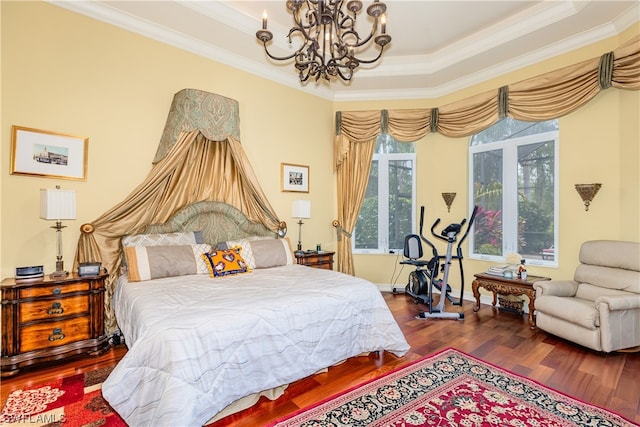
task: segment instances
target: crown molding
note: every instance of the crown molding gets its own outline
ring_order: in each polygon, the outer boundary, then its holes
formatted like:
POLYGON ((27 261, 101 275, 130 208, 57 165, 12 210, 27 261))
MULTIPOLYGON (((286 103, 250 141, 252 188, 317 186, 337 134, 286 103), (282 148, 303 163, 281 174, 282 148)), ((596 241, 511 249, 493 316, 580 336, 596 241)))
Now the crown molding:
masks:
MULTIPOLYGON (((638 22, 640 14, 640 2, 610 23, 503 62, 434 87, 380 90, 356 90, 345 85, 345 90, 321 82, 302 85, 288 67, 278 66, 266 67, 264 62, 249 59, 243 56, 179 32, 116 9, 103 2, 81 1, 47 0, 49 3, 141 35, 286 86, 331 101, 357 101, 437 98, 556 56, 619 34, 638 22)), ((543 2, 466 38, 428 55, 384 58, 376 67, 358 69, 357 78, 364 80, 382 77, 398 78, 433 74, 457 63, 518 38, 577 13, 585 6, 586 2, 577 1, 543 2)), ((188 1, 180 4, 199 13, 254 37, 261 18, 246 15, 221 2, 206 2, 188 1)), ((285 50, 289 45, 285 42, 280 42, 279 48, 285 50)), ((273 31, 289 31, 274 26, 273 31)))

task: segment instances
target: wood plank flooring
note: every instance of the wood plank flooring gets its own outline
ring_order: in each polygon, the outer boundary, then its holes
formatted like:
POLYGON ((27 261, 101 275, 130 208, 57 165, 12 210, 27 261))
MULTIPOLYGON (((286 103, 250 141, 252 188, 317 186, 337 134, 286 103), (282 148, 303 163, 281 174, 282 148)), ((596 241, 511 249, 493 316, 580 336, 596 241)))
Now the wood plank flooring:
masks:
MULTIPOLYGON (((451 346, 579 399, 615 411, 640 425, 640 353, 599 353, 575 345, 541 331, 529 329, 526 317, 499 311, 488 305, 483 305, 478 313, 472 312, 473 302, 464 302, 465 320, 429 320, 415 319, 415 315, 424 309, 423 305, 413 303, 412 299, 402 294, 385 293, 385 299, 412 348, 402 359, 386 353, 354 358, 323 373, 299 381, 290 385, 284 396, 274 401, 263 399, 254 407, 216 422, 213 427, 231 426, 252 427, 262 425, 402 365, 451 346)), ((127 352, 125 346, 118 346, 104 355, 93 358, 81 358, 69 363, 55 365, 50 368, 24 372, 13 378, 1 380, 1 397, 3 403, 11 391, 59 377, 113 365, 127 352)), ((461 306, 447 307, 447 311, 461 311, 461 306)))

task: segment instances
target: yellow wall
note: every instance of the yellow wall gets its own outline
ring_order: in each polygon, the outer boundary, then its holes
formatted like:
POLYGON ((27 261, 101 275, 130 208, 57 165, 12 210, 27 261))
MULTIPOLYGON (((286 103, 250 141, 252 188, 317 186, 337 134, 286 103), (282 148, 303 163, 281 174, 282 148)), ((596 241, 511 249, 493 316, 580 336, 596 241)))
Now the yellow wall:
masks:
POLYGON ((48 272, 55 269, 55 235, 50 222, 39 219, 39 189, 59 186, 77 191, 77 221, 64 221, 63 242, 65 267, 71 268, 81 223, 89 222, 126 197, 147 175, 160 138, 174 93, 184 88, 196 88, 239 100, 242 143, 265 193, 280 218, 289 223, 290 238, 297 241, 297 228, 290 217, 291 201, 302 196, 312 201, 312 218, 305 221, 304 240, 307 248, 321 242, 326 249, 332 249, 334 232, 330 224, 334 216, 333 133, 332 103, 277 84, 43 2, 2 2, 2 43, 1 202, 1 277, 13 277, 16 266, 43 264, 48 272), (89 137, 88 179, 83 182, 14 175, 9 174, 11 124, 89 137), (310 194, 280 192, 280 162, 310 165, 310 194))
MULTIPOLYGON (((312 200, 312 219, 305 221, 303 236, 305 249, 321 242, 326 250, 334 247, 335 233, 330 224, 335 217, 335 176, 332 165, 333 112, 338 110, 385 109, 442 106, 446 103, 600 55, 630 38, 629 33, 435 100, 332 103, 277 84, 46 3, 2 2, 2 92, 0 202, 0 277, 12 277, 16 266, 43 264, 48 272, 55 268, 55 236, 50 223, 38 218, 38 190, 56 186, 77 191, 78 220, 64 222, 64 260, 70 269, 81 224, 91 221, 120 201, 147 176, 165 121, 173 94, 184 88, 197 88, 239 100, 242 143, 265 192, 277 213, 289 224, 289 237, 297 241, 297 227, 290 217, 290 201, 301 196, 312 200), (89 136, 88 180, 81 182, 9 175, 11 124, 89 136), (310 165, 310 194, 306 195, 280 192, 280 162, 310 165)), ((640 93, 608 89, 582 109, 560 119, 560 267, 556 269, 531 268, 531 273, 560 277, 569 277, 575 267, 579 244, 584 240, 600 238, 640 240, 640 154, 640 93), (603 182, 603 186, 587 213, 573 187, 574 183, 603 182)), ((418 205, 428 206, 427 223, 437 216, 450 223, 467 215, 467 138, 450 139, 434 133, 418 143, 418 205), (440 192, 459 193, 448 214, 440 192)), ((356 273, 376 283, 390 283, 398 261, 395 255, 356 256, 356 273)), ((466 259, 464 268, 468 275, 486 269, 487 264, 466 259)), ((397 283, 406 281, 407 269, 397 283)))

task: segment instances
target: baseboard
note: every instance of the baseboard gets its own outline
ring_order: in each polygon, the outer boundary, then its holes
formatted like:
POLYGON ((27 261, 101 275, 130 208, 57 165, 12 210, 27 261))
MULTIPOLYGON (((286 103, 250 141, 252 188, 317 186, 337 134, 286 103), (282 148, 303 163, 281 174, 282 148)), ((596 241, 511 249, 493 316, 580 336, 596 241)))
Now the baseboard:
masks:
MULTIPOLYGON (((390 284, 382 284, 378 283, 376 285, 381 292, 394 292, 394 285, 390 284)), ((480 298, 480 303, 482 304, 491 305, 493 302, 493 295, 486 295, 481 293, 480 298)), ((475 303, 475 298, 472 292, 463 292, 463 300, 467 301, 471 301, 475 303)), ((395 293, 400 294, 405 293, 405 285, 395 285, 395 293)), ((528 304, 524 304, 523 309, 525 313, 529 313, 528 304)), ((454 295, 459 295, 459 290, 454 293, 454 295)), ((438 294, 437 290, 434 291, 438 294)))

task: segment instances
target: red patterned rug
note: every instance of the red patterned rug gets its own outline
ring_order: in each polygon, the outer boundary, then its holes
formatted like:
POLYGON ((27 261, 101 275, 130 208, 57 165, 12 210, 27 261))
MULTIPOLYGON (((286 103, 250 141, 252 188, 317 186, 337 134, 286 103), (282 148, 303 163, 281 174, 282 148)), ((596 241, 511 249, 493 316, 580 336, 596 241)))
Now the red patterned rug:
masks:
POLYGON ((0 425, 27 425, 33 427, 41 426, 86 427, 102 426, 107 427, 126 427, 125 422, 114 411, 102 397, 101 390, 102 384, 113 368, 110 367, 74 375, 45 384, 41 384, 12 392, 8 397, 0 415, 0 425))
POLYGON ((614 413, 574 399, 540 384, 497 367, 454 349, 448 349, 435 355, 424 358, 300 411, 272 424, 277 427, 294 426, 318 427, 323 426, 497 426, 547 427, 552 426, 638 426, 614 413))

